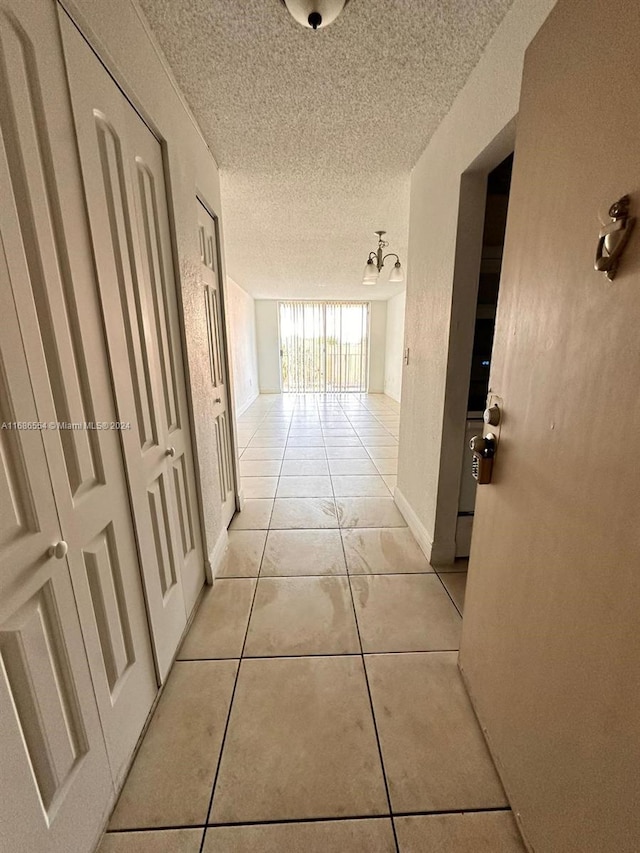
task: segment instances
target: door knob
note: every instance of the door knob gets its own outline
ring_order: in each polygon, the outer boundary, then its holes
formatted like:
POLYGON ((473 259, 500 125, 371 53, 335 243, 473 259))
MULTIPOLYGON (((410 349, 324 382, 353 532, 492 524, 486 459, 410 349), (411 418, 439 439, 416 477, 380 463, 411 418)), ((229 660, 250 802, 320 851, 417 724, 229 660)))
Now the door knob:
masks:
POLYGON ((169 446, 166 451, 166 455, 173 458, 176 454, 175 448, 173 446, 169 446))
POLYGON ((470 439, 469 446, 472 451, 473 452, 486 458, 492 457, 495 455, 496 445, 496 439, 494 435, 489 432, 486 436, 478 435, 479 436, 474 436, 470 439))
POLYGON ((48 557, 54 557, 57 559, 63 559, 67 555, 68 551, 68 547, 67 543, 63 540, 62 540, 51 546, 48 550, 48 557))
POLYGON ((492 474, 493 463, 497 445, 497 441, 495 435, 489 433, 485 436, 475 436, 469 441, 469 446, 473 454, 472 461, 472 475, 479 485, 490 483, 492 474))

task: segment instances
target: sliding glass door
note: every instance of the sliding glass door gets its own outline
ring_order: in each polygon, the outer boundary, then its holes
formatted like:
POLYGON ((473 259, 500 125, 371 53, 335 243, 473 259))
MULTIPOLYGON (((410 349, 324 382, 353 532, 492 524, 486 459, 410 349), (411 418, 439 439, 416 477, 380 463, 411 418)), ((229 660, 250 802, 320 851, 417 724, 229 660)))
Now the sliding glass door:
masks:
POLYGON ((279 308, 282 384, 282 390, 286 392, 366 392, 368 383, 368 303, 324 302, 280 302, 279 308))

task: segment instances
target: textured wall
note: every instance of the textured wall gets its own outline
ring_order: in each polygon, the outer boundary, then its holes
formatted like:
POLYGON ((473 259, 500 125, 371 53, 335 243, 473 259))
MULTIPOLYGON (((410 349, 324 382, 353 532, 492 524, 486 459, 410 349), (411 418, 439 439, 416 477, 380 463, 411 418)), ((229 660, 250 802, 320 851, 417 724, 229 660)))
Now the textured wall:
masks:
POLYGON ((255 304, 253 298, 227 275, 225 298, 227 313, 227 331, 230 347, 235 409, 237 414, 243 412, 259 394, 258 361, 256 338, 255 304))
POLYGON ((403 292, 391 298, 387 303, 386 343, 384 380, 384 393, 394 399, 399 401, 401 397, 404 339, 404 333, 406 294, 403 292))
POLYGON ((423 540, 434 537, 443 428, 443 422, 461 175, 517 114, 524 53, 526 48, 554 5, 554 0, 516 0, 488 45, 482 58, 417 164, 412 175, 411 190, 405 344, 411 348, 410 364, 403 373, 398 488, 424 530, 423 540))
POLYGON ((370 393, 382 393, 384 389, 385 356, 386 342, 387 312, 387 302, 376 301, 370 303, 369 346, 369 384, 368 389, 370 393))
MULTIPOLYGON (((213 407, 207 338, 201 283, 199 277, 200 260, 196 210, 196 190, 214 213, 220 215, 220 196, 217 166, 175 86, 141 18, 130 0, 64 0, 64 4, 118 82, 165 144, 165 160, 168 171, 168 188, 174 220, 177 259, 185 332, 185 344, 189 374, 189 388, 193 412, 194 452, 203 505, 205 552, 210 555, 221 531, 221 522, 217 460, 211 429, 213 407)), ((204 571, 184 591, 190 607, 194 603, 204 579, 204 571)))

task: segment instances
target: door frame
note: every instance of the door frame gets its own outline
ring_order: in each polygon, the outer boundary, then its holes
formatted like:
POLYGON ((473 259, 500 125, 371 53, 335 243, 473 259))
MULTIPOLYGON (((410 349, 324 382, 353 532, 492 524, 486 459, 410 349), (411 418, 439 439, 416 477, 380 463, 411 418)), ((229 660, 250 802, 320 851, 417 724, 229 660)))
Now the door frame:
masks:
POLYGON ((515 150, 517 116, 509 121, 489 144, 477 155, 460 177, 456 241, 442 426, 442 433, 435 521, 431 562, 437 565, 451 565, 455 559, 459 493, 464 461, 463 453, 466 427, 468 395, 475 329, 475 317, 481 259, 486 201, 487 178, 490 172, 515 150))
MULTIPOLYGON (((206 199, 206 194, 196 185, 194 200, 195 204, 200 203, 214 221, 215 244, 218 284, 221 299, 220 299, 225 370, 225 377, 227 392, 228 418, 231 426, 230 435, 232 450, 232 470, 234 485, 234 496, 236 511, 241 511, 243 502, 239 487, 240 482, 237 431, 235 388, 233 381, 233 366, 231 354, 228 320, 229 313, 227 303, 226 271, 221 243, 221 224, 220 219, 206 199)), ((199 469, 197 473, 200 510, 204 512, 202 497, 202 491, 199 484, 199 469)), ((194 220, 194 235, 197 231, 197 220, 194 220)), ((191 399, 190 382, 189 387, 189 399, 191 399)), ((201 523, 204 529, 204 519, 201 523)))

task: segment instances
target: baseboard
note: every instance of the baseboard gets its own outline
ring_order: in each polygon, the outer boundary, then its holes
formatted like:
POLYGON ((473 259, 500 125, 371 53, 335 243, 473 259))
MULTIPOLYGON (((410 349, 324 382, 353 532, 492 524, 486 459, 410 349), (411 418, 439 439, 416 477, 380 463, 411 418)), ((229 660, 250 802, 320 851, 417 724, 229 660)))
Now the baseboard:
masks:
POLYGON ((278 388, 273 388, 275 389, 267 388, 262 388, 261 386, 259 393, 262 394, 280 394, 282 389, 278 388))
POLYGON ((456 553, 455 548, 455 541, 451 541, 447 543, 434 539, 432 543, 431 558, 431 564, 435 567, 451 567, 455 562, 456 553))
POLYGON ((228 532, 224 526, 208 558, 206 575, 208 584, 212 584, 218 570, 220 566, 226 550, 228 542, 228 532))
POLYGON ((407 500, 398 487, 396 486, 394 492, 394 499, 397 506, 407 522, 408 526, 428 561, 431 562, 433 551, 433 542, 428 532, 407 500))
POLYGON ((385 388, 383 393, 391 399, 399 403, 401 402, 401 400, 400 395, 396 396, 388 390, 385 388))
POLYGON ((240 406, 236 410, 236 418, 240 417, 259 397, 259 392, 255 392, 255 394, 246 402, 240 406))

